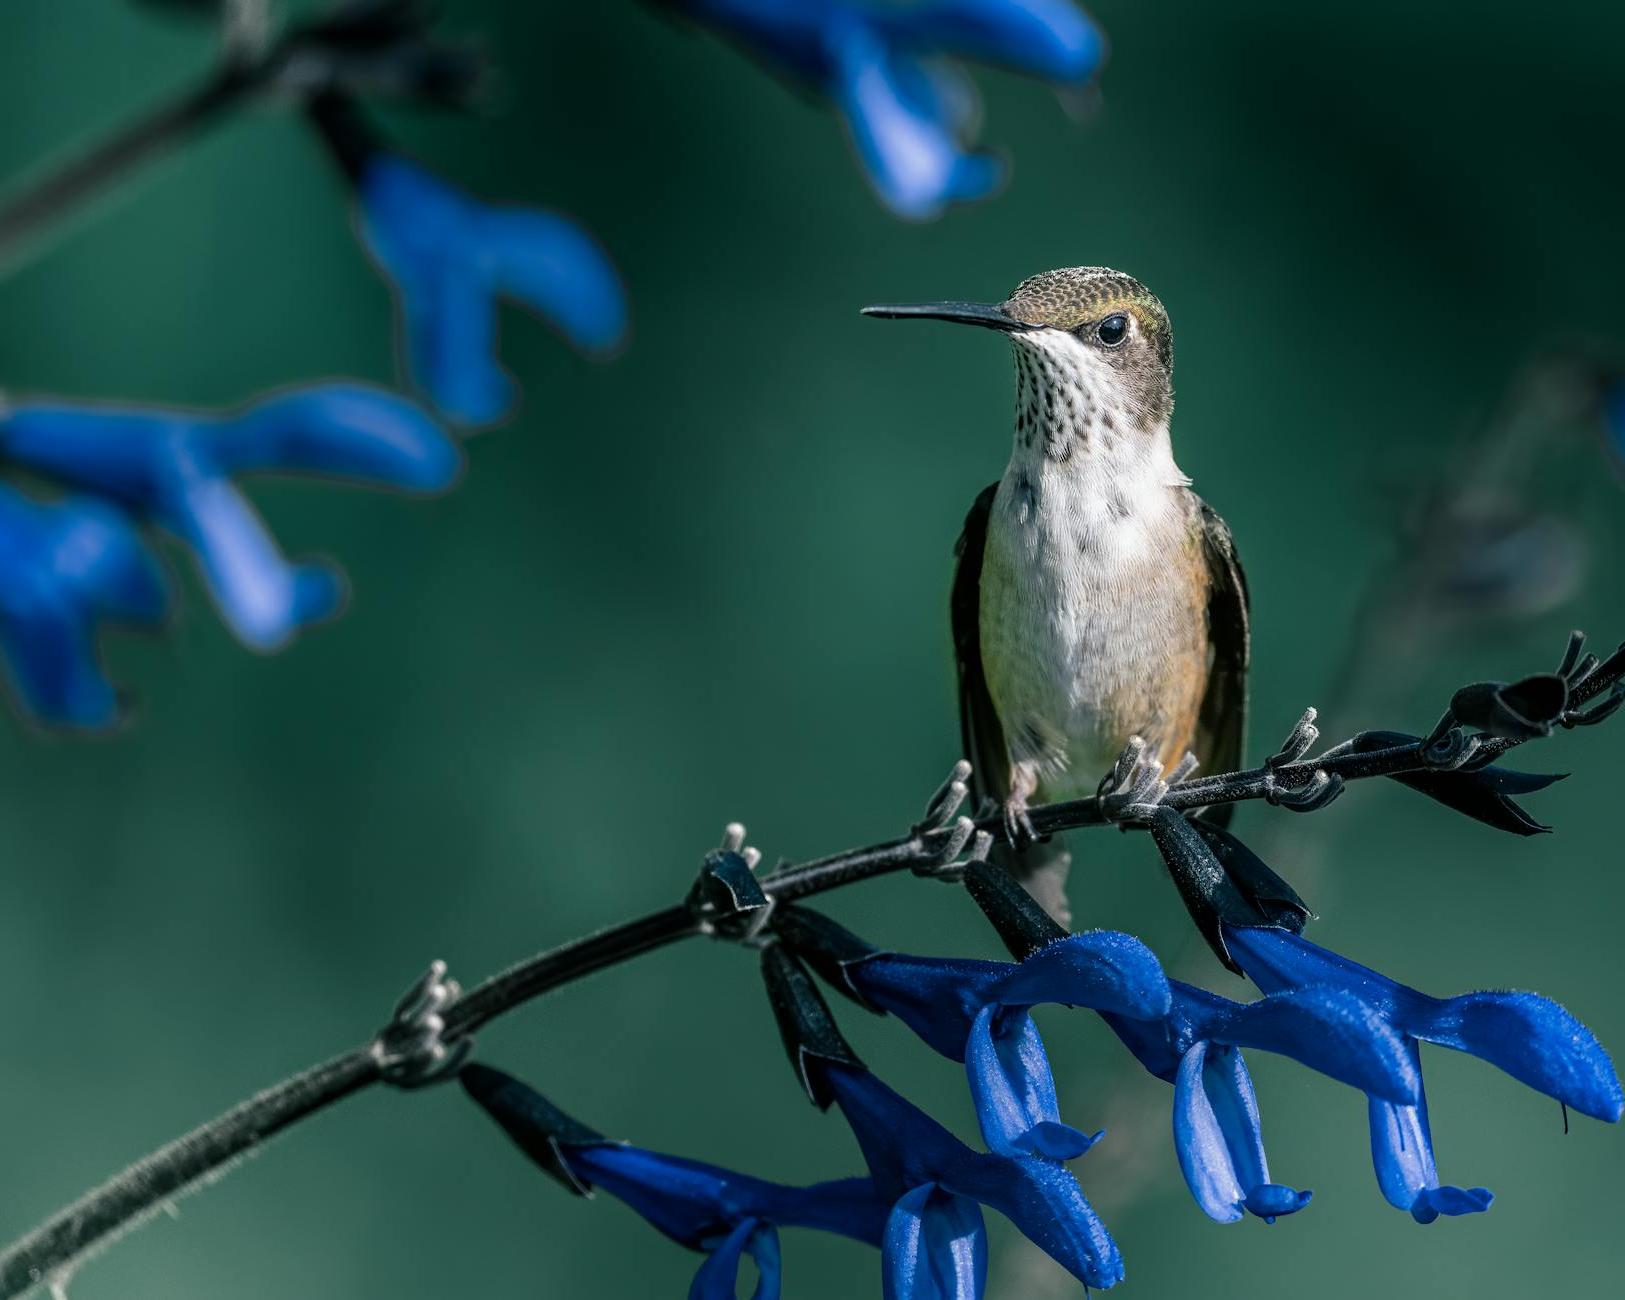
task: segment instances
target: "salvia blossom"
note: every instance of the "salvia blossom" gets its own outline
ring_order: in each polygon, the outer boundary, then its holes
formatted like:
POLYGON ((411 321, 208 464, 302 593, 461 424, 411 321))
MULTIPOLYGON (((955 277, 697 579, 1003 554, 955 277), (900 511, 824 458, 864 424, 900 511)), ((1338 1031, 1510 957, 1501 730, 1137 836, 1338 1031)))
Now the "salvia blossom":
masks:
POLYGON ((615 268, 592 238, 564 216, 527 206, 490 204, 463 191, 388 147, 347 97, 326 93, 310 104, 311 117, 355 190, 359 233, 374 262, 394 290, 408 372, 414 384, 447 416, 465 425, 484 425, 503 418, 515 401, 515 386, 496 359, 499 302, 505 298, 535 311, 575 346, 589 353, 608 353, 622 341, 627 327, 627 308, 615 268))
POLYGON ((986 1270, 986 1237, 980 1209, 984 1205, 1004 1215, 1027 1237, 1086 1285, 1105 1289, 1123 1278, 1123 1264, 1118 1248, 1064 1165, 1044 1157, 975 1152, 861 1066, 819 1060, 813 1065, 852 1128, 870 1170, 876 1193, 892 1207, 886 1226, 883 1263, 887 1300, 926 1300, 980 1297, 986 1270))
POLYGON ((760 1272, 756 1300, 774 1300, 779 1295, 781 1267, 777 1229, 782 1226, 807 1227, 840 1234, 880 1247, 889 1208, 880 1202, 869 1178, 854 1178, 797 1187, 765 1181, 703 1163, 610 1141, 564 1114, 528 1086, 496 1069, 473 1063, 463 1068, 460 1077, 466 1091, 540 1165, 578 1193, 600 1188, 622 1200, 673 1241, 707 1254, 690 1291, 691 1300, 733 1300, 740 1263, 749 1254, 760 1272))
POLYGON ((361 484, 419 492, 436 492, 452 485, 461 469, 461 452, 427 415, 405 399, 368 386, 335 383, 290 390, 227 413, 34 401, 19 402, 0 413, 0 457, 72 487, 104 495, 176 537, 193 551, 206 586, 227 623, 241 640, 257 649, 277 649, 300 627, 334 613, 343 596, 341 576, 325 563, 289 564, 233 479, 238 475, 269 471, 317 474, 361 484))
POLYGON ((1264 990, 1344 990, 1353 994, 1401 1036, 1418 1078, 1416 1099, 1408 1105, 1372 1093, 1368 1102, 1373 1161, 1384 1197, 1420 1222, 1487 1209, 1493 1198, 1487 1189, 1441 1185, 1435 1164, 1425 1095, 1420 1082, 1419 1040, 1436 1043, 1481 1057, 1531 1087, 1587 1115, 1612 1123, 1620 1119, 1625 1096, 1609 1056, 1589 1030, 1557 1003, 1533 993, 1486 991, 1440 999, 1421 993, 1287 931, 1257 927, 1225 927, 1230 950, 1250 978, 1264 990))
POLYGON ((1121 1277, 1121 1261, 1115 1246, 1064 1167, 1034 1158, 1004 1158, 972 1151, 861 1067, 821 1061, 814 1068, 851 1125, 870 1170, 869 1176, 795 1187, 762 1180, 699 1162, 609 1141, 560 1112, 536 1092, 501 1072, 478 1064, 463 1067, 464 1088, 532 1158, 568 1186, 583 1193, 599 1187, 621 1199, 667 1236, 706 1255, 690 1297, 732 1297, 741 1258, 750 1254, 759 1269, 758 1300, 777 1298, 780 1279, 779 1227, 794 1226, 833 1232, 881 1247, 886 1296, 902 1300, 974 1300, 981 1296, 986 1274, 986 1236, 980 1204, 998 1209, 1071 1271, 1091 1285, 1108 1286, 1121 1277))
POLYGON ((614 268, 590 236, 568 218, 534 208, 490 205, 463 193, 403 156, 381 152, 369 160, 358 180, 360 226, 367 249, 396 291, 410 375, 444 413, 465 424, 479 425, 500 419, 514 403, 514 385, 495 359, 498 299, 508 298, 537 312, 576 346, 588 352, 612 351, 626 332, 627 312, 614 268))
POLYGON ((118 699, 100 664, 97 649, 98 628, 106 620, 148 624, 161 620, 168 605, 168 586, 162 567, 143 544, 132 522, 117 508, 96 500, 72 499, 43 503, 0 484, 0 647, 13 691, 23 711, 37 720, 85 728, 106 727, 118 718, 118 699))
POLYGON ((1189 1189, 1203 1212, 1218 1222, 1235 1222, 1249 1212, 1268 1221, 1304 1208, 1312 1194, 1271 1182, 1254 1090, 1240 1047, 1285 1055, 1350 1086, 1397 1103, 1414 1103, 1421 1083, 1401 1036, 1385 1023, 1379 1012, 1345 990, 1324 988, 1277 993, 1244 1005, 1173 979, 1169 1014, 1154 1021, 1106 1013, 1103 1017, 1147 1071, 1175 1086, 1174 1131, 1176 1152, 1189 1189))
POLYGON ((1083 86, 1097 74, 1106 50, 1100 30, 1069 0, 925 0, 904 6, 879 0, 669 0, 676 7, 738 39, 769 66, 821 92, 843 117, 859 158, 882 202, 897 215, 912 219, 932 218, 952 203, 985 197, 1001 185, 1005 168, 997 158, 967 148, 979 111, 974 85, 950 59, 964 58, 1002 66, 1062 86, 1083 86))
POLYGON ((1170 1013, 1170 986, 1155 956, 1141 941, 1120 932, 1096 931, 1057 939, 1017 963, 971 959, 931 958, 882 952, 810 909, 798 908, 780 920, 777 932, 843 989, 871 1008, 896 1015, 935 1050, 965 1066, 983 1137, 991 1151, 1005 1155, 1032 1154, 1062 1160, 1082 1155, 1097 1139, 1059 1121, 1055 1086, 1045 1050, 1028 1010, 1046 1002, 1087 1007, 1133 1019, 1162 1019, 1170 1013))
POLYGON ((1310 1194, 1270 1182, 1254 1093, 1239 1046, 1277 1052, 1366 1092, 1400 1103, 1414 1102, 1420 1082, 1400 1036, 1353 994, 1333 988, 1278 994, 1244 1005, 1166 977, 1147 947, 1129 935, 1104 930, 1052 938, 1016 963, 909 956, 879 951, 818 913, 797 906, 778 919, 777 931, 834 984, 873 1009, 895 1014, 935 1050, 965 1064, 984 1139, 993 1151, 1068 1159, 1084 1153, 1096 1140, 1061 1122, 1048 1057, 1027 1009, 1043 1002, 1097 1010, 1150 1073, 1175 1085, 1174 1130, 1181 1168, 1200 1208, 1219 1222, 1233 1222, 1249 1211, 1269 1221, 1307 1205, 1310 1194))

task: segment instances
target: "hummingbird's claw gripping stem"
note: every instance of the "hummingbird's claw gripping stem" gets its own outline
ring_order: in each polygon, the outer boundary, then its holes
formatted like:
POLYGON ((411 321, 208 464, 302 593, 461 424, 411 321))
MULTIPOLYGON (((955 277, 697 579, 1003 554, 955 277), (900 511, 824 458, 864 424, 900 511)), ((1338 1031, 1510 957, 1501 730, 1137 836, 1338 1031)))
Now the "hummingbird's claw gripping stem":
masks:
POLYGON ((1040 838, 1030 818, 1025 795, 1017 793, 1010 796, 1002 806, 1005 837, 1012 848, 1018 852, 1031 848, 1040 838))
POLYGON ((441 1012, 461 995, 460 985, 447 977, 446 962, 436 959, 398 1001, 389 1022, 378 1033, 369 1049, 384 1081, 404 1089, 417 1089, 454 1076, 472 1049, 473 1039, 467 1036, 448 1046, 443 1040, 445 1023, 441 1012))

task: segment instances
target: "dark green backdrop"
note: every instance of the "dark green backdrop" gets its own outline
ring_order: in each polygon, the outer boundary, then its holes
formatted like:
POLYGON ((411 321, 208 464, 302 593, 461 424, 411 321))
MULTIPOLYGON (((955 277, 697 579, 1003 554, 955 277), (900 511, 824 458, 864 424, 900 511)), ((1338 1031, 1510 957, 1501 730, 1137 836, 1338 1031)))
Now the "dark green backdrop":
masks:
MULTIPOLYGON (((356 586, 349 615, 273 659, 234 646, 192 587, 171 636, 112 643, 111 663, 141 702, 128 732, 95 744, 0 730, 0 980, 8 1012, 0 1068, 0 1236, 11 1236, 129 1159, 281 1075, 364 1037, 431 955, 469 981, 533 950, 674 898, 726 820, 742 818, 769 855, 806 856, 896 833, 957 752, 944 612, 949 550, 965 505, 1005 457, 1010 366, 994 337, 860 321, 855 308, 878 297, 995 297, 1035 270, 1098 261, 1133 271, 1164 297, 1178 329, 1178 458, 1232 522, 1254 581, 1257 751, 1325 692, 1364 585, 1389 562, 1414 479, 1433 472, 1529 351, 1571 335, 1625 333, 1618 73, 1625 19, 1594 4, 1099 4, 1115 48, 1099 116, 1075 125, 1042 87, 987 75, 988 136, 1014 150, 1015 182, 1001 199, 920 228, 886 218, 864 189, 831 117, 772 83, 726 47, 631 3, 505 4, 448 3, 448 26, 486 33, 510 74, 507 111, 489 123, 402 117, 394 125, 422 157, 481 193, 554 205, 581 217, 619 260, 634 304, 635 341, 613 365, 584 364, 528 317, 505 321, 504 356, 526 386, 522 417, 472 443, 466 482, 429 504, 279 483, 258 494, 287 545, 342 558, 356 586)), ((1564 1139, 1557 1107, 1483 1065, 1436 1050, 1427 1059, 1442 1173, 1499 1192, 1490 1214, 1422 1229, 1381 1202, 1368 1166, 1362 1099, 1292 1065, 1255 1062, 1276 1177, 1317 1192, 1297 1219, 1216 1228, 1188 1200, 1170 1151, 1170 1095, 1079 1015, 1044 1020, 1073 1119, 1113 1130, 1080 1174, 1124 1249, 1130 1296, 1601 1295, 1618 1282, 1625 1135, 1582 1118, 1564 1139)), ((0 379, 12 390, 214 404, 329 374, 391 379, 389 301, 354 243, 331 169, 297 122, 267 111, 229 125, 78 224, 0 287, 0 379)), ((313 1122, 87 1269, 74 1297, 681 1296, 695 1261, 610 1201, 572 1202, 511 1152, 450 1089, 416 1097, 372 1092, 313 1122)), ((1529 764, 1578 772, 1537 802, 1555 837, 1501 838, 1391 786, 1361 786, 1315 820, 1250 806, 1238 821, 1284 871, 1324 855, 1311 892, 1321 940, 1438 993, 1488 985, 1540 988, 1622 1050, 1618 726, 1526 751, 1529 764)), ((850 1135, 797 1099, 745 954, 695 943, 597 978, 488 1030, 479 1048, 610 1134, 794 1180, 854 1171, 850 1135)), ((0 9, 0 175, 90 136, 202 70, 206 35, 108 0, 0 9)), ((1397 700, 1323 719, 1330 735, 1378 724, 1424 728, 1459 681, 1544 666, 1570 624, 1624 636, 1619 483, 1581 447, 1545 488, 1597 548, 1582 596, 1537 623, 1444 642, 1397 700)), ((1081 920, 1133 930, 1228 993, 1240 987, 1199 954, 1148 842, 1095 833, 1074 879, 1081 920)), ((883 944, 992 954, 983 924, 954 892, 900 879, 860 887, 830 905, 883 944)), ((849 1017, 856 1041, 898 1085, 967 1132, 963 1079, 895 1026, 849 1017)), ((792 1233, 785 1246, 791 1297, 879 1294, 871 1251, 792 1233)), ((998 1229, 996 1294, 1047 1295, 1052 1284, 998 1229)))

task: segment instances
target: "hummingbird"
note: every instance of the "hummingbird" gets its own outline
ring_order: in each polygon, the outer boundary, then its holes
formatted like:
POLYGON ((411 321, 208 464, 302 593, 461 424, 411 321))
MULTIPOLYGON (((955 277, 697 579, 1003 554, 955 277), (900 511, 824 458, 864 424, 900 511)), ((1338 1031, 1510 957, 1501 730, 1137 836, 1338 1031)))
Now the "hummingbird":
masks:
MULTIPOLYGON (((1229 527, 1197 494, 1173 458, 1170 429, 1173 406, 1171 325, 1162 303, 1134 277, 1105 267, 1075 267, 1031 276, 1002 303, 947 302, 869 306, 865 316, 941 320, 991 329, 1007 336, 1014 354, 1016 387, 1013 445, 1005 474, 975 497, 958 542, 950 604, 962 740, 978 802, 1002 807, 1007 843, 996 847, 1001 861, 1058 920, 1070 919, 1064 887, 1071 857, 1060 844, 1036 838, 1028 805, 1094 795, 1133 736, 1168 770, 1190 752, 1212 773, 1240 768, 1247 701, 1250 596, 1229 527)), ((1204 814, 1223 825, 1232 807, 1222 804, 1204 814)))

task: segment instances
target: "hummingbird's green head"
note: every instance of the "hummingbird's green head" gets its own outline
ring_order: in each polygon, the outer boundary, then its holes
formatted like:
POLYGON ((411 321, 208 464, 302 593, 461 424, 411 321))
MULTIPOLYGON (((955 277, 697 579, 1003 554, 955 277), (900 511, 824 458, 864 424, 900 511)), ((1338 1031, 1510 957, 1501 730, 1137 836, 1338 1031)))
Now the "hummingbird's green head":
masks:
POLYGON ((1134 277, 1105 267, 1075 267, 1051 271, 1024 280, 1004 302, 996 304, 957 302, 866 307, 863 314, 882 317, 942 319, 1006 332, 1015 348, 1018 384, 1017 432, 1033 439, 1043 433, 1046 453, 1053 459, 1067 459, 1076 449, 1117 442, 1134 431, 1165 430, 1172 410, 1172 336, 1168 315, 1159 300, 1134 277))

